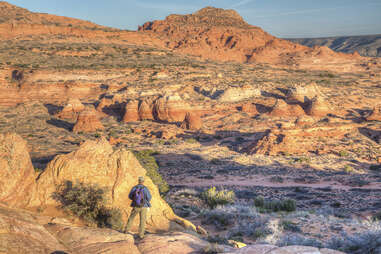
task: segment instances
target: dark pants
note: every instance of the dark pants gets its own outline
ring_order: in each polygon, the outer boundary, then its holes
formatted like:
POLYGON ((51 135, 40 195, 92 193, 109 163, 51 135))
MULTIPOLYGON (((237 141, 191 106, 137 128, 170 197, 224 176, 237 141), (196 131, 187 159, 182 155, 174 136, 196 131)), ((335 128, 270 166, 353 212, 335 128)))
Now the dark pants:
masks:
POLYGON ((132 226, 132 224, 137 214, 139 214, 140 218, 139 231, 139 237, 142 238, 144 237, 145 231, 146 219, 147 217, 148 207, 134 207, 131 212, 130 216, 129 216, 127 224, 125 230, 126 232, 130 230, 132 226))

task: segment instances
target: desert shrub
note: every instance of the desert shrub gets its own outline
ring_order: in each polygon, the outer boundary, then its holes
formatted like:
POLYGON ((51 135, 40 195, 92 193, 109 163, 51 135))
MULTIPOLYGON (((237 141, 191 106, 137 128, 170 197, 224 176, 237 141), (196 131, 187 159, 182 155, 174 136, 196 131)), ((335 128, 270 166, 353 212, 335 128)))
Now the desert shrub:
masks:
POLYGON ((105 190, 95 185, 86 185, 83 183, 77 183, 73 185, 71 181, 66 181, 58 186, 56 190, 53 194, 53 198, 59 202, 60 202, 60 208, 66 212, 76 216, 82 219, 89 224, 96 225, 99 227, 106 227, 118 230, 122 230, 123 223, 120 211, 114 208, 108 208, 105 206, 106 202, 105 195, 104 197, 105 190))
POLYGON ((380 211, 376 213, 372 216, 372 220, 375 221, 381 221, 381 211, 380 211))
POLYGON ((280 247, 287 246, 298 245, 305 246, 309 246, 314 247, 321 248, 323 247, 323 243, 320 241, 316 239, 312 238, 308 238, 303 236, 299 234, 285 234, 277 241, 276 245, 280 247))
POLYGON ((381 172, 381 164, 379 165, 372 165, 368 168, 373 171, 377 171, 381 172))
POLYGON ((202 197, 208 205, 209 207, 213 209, 218 205, 223 205, 231 203, 234 203, 235 199, 235 195, 234 191, 224 190, 226 189, 218 190, 215 188, 217 187, 212 187, 202 193, 202 197))
POLYGON ((372 254, 381 253, 381 230, 370 230, 364 232, 353 234, 355 235, 349 235, 344 233, 341 237, 336 237, 330 240, 326 247, 337 250, 342 251, 349 254, 372 254))
POLYGON ((267 201, 261 196, 259 196, 254 199, 254 205, 258 208, 260 212, 280 212, 278 211, 292 212, 296 210, 296 201, 291 199, 279 200, 275 200, 267 201))
POLYGON ((216 243, 210 243, 206 246, 205 246, 202 252, 202 253, 207 254, 214 254, 221 253, 225 250, 223 248, 216 243))
POLYGON ((203 210, 201 214, 203 220, 203 224, 211 224, 215 225, 219 229, 225 229, 229 226, 235 225, 239 221, 248 221, 255 220, 259 216, 254 207, 239 205, 227 205, 225 206, 218 206, 212 210, 203 210))
POLYGON ((153 155, 158 154, 157 152, 150 150, 144 150, 140 151, 134 151, 134 154, 141 164, 147 171, 147 176, 149 176, 153 182, 153 183, 157 185, 161 194, 166 194, 169 190, 169 186, 168 184, 163 178, 159 172, 158 169, 159 168, 155 158, 153 155))
POLYGON ((237 221, 237 223, 233 228, 229 230, 229 238, 238 239, 236 238, 243 237, 249 237, 256 240, 260 238, 263 238, 274 233, 272 229, 269 226, 269 217, 265 216, 259 216, 255 218, 257 219, 251 220, 241 220, 237 221))
POLYGON ((302 231, 300 227, 295 223, 291 221, 285 220, 280 223, 280 224, 282 228, 283 229, 287 231, 296 232, 300 232, 302 231))
POLYGON ((199 142, 195 139, 193 138, 187 138, 189 139, 185 139, 185 142, 191 144, 195 144, 199 142))

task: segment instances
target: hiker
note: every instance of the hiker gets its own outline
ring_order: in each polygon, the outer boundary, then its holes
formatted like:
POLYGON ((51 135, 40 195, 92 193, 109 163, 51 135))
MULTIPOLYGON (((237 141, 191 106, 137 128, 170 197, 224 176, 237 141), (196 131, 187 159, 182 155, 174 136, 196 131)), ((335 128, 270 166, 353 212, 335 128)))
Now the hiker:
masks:
POLYGON ((140 217, 139 232, 139 238, 142 239, 144 238, 146 220, 149 207, 151 207, 150 201, 151 199, 151 195, 149 190, 144 184, 144 177, 138 177, 138 185, 134 186, 131 190, 128 198, 132 200, 131 207, 133 207, 126 226, 124 231, 125 233, 129 232, 132 225, 133 221, 138 213, 140 217))

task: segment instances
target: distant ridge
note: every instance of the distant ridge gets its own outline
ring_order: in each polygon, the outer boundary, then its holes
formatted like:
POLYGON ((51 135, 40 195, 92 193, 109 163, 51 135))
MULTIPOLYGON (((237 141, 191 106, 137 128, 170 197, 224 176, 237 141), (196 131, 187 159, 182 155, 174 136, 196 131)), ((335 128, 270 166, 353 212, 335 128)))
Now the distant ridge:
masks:
POLYGON ((381 34, 374 35, 350 36, 327 37, 315 38, 291 38, 287 39, 287 40, 307 46, 311 47, 318 46, 326 46, 335 51, 339 52, 348 53, 352 53, 356 51, 362 56, 373 57, 381 57, 381 34))

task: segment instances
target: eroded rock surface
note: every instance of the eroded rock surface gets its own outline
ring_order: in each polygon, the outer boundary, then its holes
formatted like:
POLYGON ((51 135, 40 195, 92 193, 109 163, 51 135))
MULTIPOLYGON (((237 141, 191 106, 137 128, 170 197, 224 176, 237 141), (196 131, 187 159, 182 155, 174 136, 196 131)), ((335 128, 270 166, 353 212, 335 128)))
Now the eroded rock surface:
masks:
POLYGON ((87 107, 86 109, 79 114, 77 121, 73 128, 73 132, 77 133, 80 132, 94 132, 98 130, 103 130, 104 128, 103 124, 100 121, 97 112, 94 108, 90 107, 87 107))
POLYGON ((35 186, 35 179, 36 175, 28 152, 27 143, 18 135, 14 133, 7 133, 5 134, 0 134, 0 202, 6 203, 12 207, 24 207, 29 204, 33 190, 35 186))

